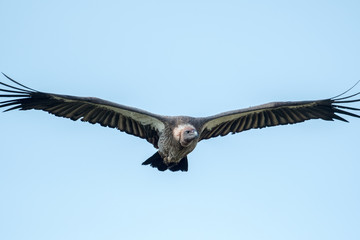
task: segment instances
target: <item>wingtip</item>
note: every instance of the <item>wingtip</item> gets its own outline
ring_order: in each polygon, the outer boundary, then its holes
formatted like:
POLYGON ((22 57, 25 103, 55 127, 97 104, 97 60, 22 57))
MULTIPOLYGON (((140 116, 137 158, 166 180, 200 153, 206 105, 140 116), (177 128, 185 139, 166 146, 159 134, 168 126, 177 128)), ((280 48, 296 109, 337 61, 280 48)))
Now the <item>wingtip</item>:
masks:
MULTIPOLYGON (((341 100, 336 98, 338 98, 344 95, 350 91, 360 83, 360 80, 358 80, 353 86, 344 92, 336 96, 331 98, 331 99, 335 100, 338 99, 336 100, 341 100)), ((353 94, 355 95, 351 95, 354 96, 358 94, 353 94)), ((344 97, 347 98, 349 97, 344 97)))
MULTIPOLYGON (((31 91, 33 91, 37 92, 37 90, 30 88, 16 81, 8 76, 3 72, 1 72, 5 77, 14 83, 31 91)), ((19 89, 22 90, 24 89, 19 89)), ((27 91, 26 89, 25 91, 27 91)))
POLYGON ((13 80, 3 72, 1 72, 5 77, 11 80, 13 80))

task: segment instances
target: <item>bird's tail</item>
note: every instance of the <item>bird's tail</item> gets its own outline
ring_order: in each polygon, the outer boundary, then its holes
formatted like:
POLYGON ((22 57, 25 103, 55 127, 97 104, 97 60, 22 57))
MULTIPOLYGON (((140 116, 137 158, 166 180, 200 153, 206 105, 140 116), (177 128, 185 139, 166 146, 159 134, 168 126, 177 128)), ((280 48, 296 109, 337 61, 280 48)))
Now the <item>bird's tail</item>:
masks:
POLYGON ((185 157, 177 164, 169 165, 165 164, 163 159, 159 153, 160 152, 157 152, 149 158, 144 162, 143 161, 142 165, 149 165, 153 167, 158 169, 160 171, 164 171, 168 169, 172 171, 179 171, 179 170, 183 171, 187 171, 188 169, 188 164, 187 157, 185 157))

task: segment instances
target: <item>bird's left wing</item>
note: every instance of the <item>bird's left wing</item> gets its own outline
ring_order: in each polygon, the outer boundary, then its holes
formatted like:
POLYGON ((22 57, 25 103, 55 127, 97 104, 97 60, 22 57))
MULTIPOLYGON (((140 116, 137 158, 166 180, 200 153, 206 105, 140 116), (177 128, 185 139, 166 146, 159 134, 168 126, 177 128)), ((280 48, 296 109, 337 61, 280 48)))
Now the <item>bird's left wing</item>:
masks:
POLYGON ((13 98, 15 99, 0 102, 0 108, 8 107, 7 111, 16 109, 25 110, 35 109, 42 110, 60 117, 68 118, 75 121, 81 118, 81 121, 88 122, 93 124, 97 123, 102 126, 114 128, 132 135, 145 139, 157 148, 159 134, 165 127, 164 123, 165 119, 164 117, 139 109, 118 104, 97 98, 72 96, 40 92, 23 85, 3 74, 10 80, 17 85, 14 86, 0 82, 1 85, 6 87, 6 89, 0 89, 0 92, 5 92, 0 97, 13 98))
POLYGON ((340 95, 334 98, 311 101, 274 102, 249 108, 226 112, 205 118, 200 118, 201 128, 200 140, 207 139, 219 136, 224 136, 230 133, 236 133, 251 129, 261 128, 273 126, 299 123, 311 119, 320 119, 333 121, 334 119, 347 122, 347 120, 338 115, 341 114, 359 118, 360 116, 349 111, 360 111, 360 109, 342 105, 360 101, 360 99, 352 99, 352 97, 357 96, 359 93, 350 96, 339 98, 340 95))

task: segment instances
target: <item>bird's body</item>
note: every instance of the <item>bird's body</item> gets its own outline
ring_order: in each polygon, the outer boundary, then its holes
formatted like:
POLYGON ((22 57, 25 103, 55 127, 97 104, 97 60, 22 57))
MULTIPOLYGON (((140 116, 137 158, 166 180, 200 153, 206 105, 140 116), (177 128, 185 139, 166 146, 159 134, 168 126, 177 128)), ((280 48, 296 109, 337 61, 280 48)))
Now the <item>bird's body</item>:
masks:
POLYGON ((149 165, 163 171, 168 169, 172 171, 188 171, 187 155, 194 150, 199 141, 219 136, 241 132, 246 130, 274 126, 299 123, 311 119, 320 119, 333 121, 334 119, 347 122, 340 114, 360 118, 360 116, 352 112, 360 109, 343 105, 350 103, 359 102, 360 99, 351 99, 360 93, 342 97, 346 92, 333 98, 310 101, 276 102, 238 110, 221 113, 213 116, 197 118, 185 116, 170 117, 155 114, 139 109, 107 101, 97 98, 88 98, 40 92, 25 86, 4 75, 10 80, 17 85, 15 86, 0 82, 7 89, 0 89, 0 92, 6 92, 0 96, 13 99, 0 102, 0 107, 11 107, 7 111, 16 109, 25 110, 35 109, 42 110, 60 117, 68 118, 75 121, 80 119, 81 121, 117 129, 123 132, 145 139, 159 150, 142 164, 149 165))
POLYGON ((190 140, 191 141, 186 142, 182 139, 182 135, 184 135, 184 131, 190 128, 194 129, 194 127, 188 123, 186 124, 174 124, 172 128, 169 124, 165 127, 164 131, 159 134, 160 135, 158 145, 160 154, 163 158, 165 163, 171 164, 172 163, 178 163, 183 158, 188 155, 192 151, 193 151, 197 144, 197 136, 190 140))
MULTIPOLYGON (((182 116, 176 117, 167 117, 167 123, 162 131, 159 132, 158 151, 155 155, 159 158, 159 164, 165 163, 164 167, 174 171, 173 167, 178 165, 182 160, 186 164, 186 168, 179 170, 187 170, 187 155, 194 150, 198 142, 198 130, 191 122, 196 122, 194 118, 182 116)), ((159 167, 149 158, 149 162, 145 161, 144 164, 150 164, 155 167, 159 167)))

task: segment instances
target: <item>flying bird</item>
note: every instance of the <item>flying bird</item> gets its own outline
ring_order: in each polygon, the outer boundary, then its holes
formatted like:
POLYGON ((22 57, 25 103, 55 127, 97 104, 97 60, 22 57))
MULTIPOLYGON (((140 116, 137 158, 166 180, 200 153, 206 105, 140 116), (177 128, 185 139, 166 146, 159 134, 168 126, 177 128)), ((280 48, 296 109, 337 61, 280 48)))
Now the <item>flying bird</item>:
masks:
POLYGON ((161 171, 169 170, 174 171, 188 171, 187 155, 194 150, 199 141, 225 135, 238 133, 247 130, 282 125, 299 123, 312 119, 321 119, 330 121, 337 120, 349 122, 340 115, 344 115, 360 118, 354 111, 360 111, 359 108, 350 107, 345 105, 350 103, 359 102, 360 98, 355 98, 359 93, 343 97, 349 90, 333 98, 310 101, 273 102, 253 107, 230 111, 207 117, 171 116, 162 116, 139 109, 92 97, 81 97, 43 92, 32 89, 18 82, 3 74, 13 84, 0 83, 6 89, 0 89, 4 93, 0 97, 11 99, 0 102, 0 108, 8 107, 4 112, 17 109, 22 110, 28 110, 33 109, 42 110, 59 117, 68 118, 75 121, 80 119, 81 121, 117 129, 128 134, 145 139, 156 148, 157 152, 146 160, 142 165, 149 165, 161 171))

